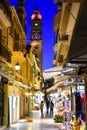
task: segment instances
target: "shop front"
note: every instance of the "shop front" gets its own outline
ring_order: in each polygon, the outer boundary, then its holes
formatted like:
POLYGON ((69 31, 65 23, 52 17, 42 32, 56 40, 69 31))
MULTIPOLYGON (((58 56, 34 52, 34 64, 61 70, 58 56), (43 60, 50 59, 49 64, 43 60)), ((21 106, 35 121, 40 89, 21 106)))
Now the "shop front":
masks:
POLYGON ((8 99, 9 101, 9 125, 10 125, 18 121, 20 117, 19 114, 20 116, 19 112, 19 108, 20 100, 19 96, 15 95, 10 96, 12 95, 10 95, 8 99))
POLYGON ((34 110, 39 110, 40 106, 39 108, 41 101, 44 101, 44 93, 43 93, 39 91, 37 91, 36 93, 35 91, 34 98, 34 110))
POLYGON ((78 85, 77 84, 76 89, 72 94, 72 123, 70 124, 73 124, 73 127, 77 127, 74 125, 79 123, 77 123, 79 119, 80 125, 80 127, 84 126, 85 128, 86 124, 86 119, 85 114, 86 116, 85 111, 86 107, 85 92, 85 86, 83 85, 78 85))
POLYGON ((8 85, 8 124, 10 125, 18 121, 19 119, 24 118, 28 115, 29 109, 29 102, 28 98, 25 93, 29 92, 28 91, 25 87, 24 89, 23 83, 21 87, 19 83, 20 82, 15 82, 17 81, 13 82, 9 82, 8 85))
POLYGON ((63 89, 60 87, 58 87, 56 91, 51 92, 49 95, 51 99, 52 99, 54 103, 55 109, 56 110, 54 114, 54 122, 58 123, 62 123, 63 125, 63 129, 68 129, 73 130, 78 128, 78 130, 81 130, 83 128, 85 129, 86 120, 85 117, 85 101, 86 103, 85 96, 85 86, 83 85, 77 85, 77 86, 70 84, 72 85, 64 86, 63 89))
POLYGON ((85 99, 85 86, 83 85, 77 84, 79 85, 71 85, 67 87, 65 87, 64 92, 64 93, 66 96, 66 98, 64 98, 64 117, 63 126, 67 126, 65 127, 73 130, 76 129, 80 130, 83 126, 85 130, 86 125, 85 110, 86 105, 85 104, 86 100, 85 99))

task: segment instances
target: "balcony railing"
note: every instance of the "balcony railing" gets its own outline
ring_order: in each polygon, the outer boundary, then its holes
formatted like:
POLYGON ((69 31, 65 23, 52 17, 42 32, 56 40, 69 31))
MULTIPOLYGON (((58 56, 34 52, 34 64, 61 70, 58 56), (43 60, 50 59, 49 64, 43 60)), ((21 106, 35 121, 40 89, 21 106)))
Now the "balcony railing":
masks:
POLYGON ((11 62, 11 52, 8 47, 7 44, 7 42, 5 38, 3 37, 4 38, 0 39, 0 56, 4 57, 8 62, 11 62))
POLYGON ((0 7, 4 7, 3 8, 5 12, 9 18, 11 21, 12 19, 11 14, 10 7, 7 1, 5 0, 0 0, 0 7))
POLYGON ((14 48, 13 50, 16 51, 22 51, 23 49, 22 43, 18 42, 20 41, 19 40, 15 41, 14 48))

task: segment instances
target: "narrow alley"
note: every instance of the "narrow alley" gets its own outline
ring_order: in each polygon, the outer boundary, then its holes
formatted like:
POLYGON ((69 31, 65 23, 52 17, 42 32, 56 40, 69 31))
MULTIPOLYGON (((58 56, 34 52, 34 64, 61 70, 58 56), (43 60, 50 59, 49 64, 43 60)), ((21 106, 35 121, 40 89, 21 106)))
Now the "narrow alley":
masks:
POLYGON ((0 130, 87 130, 87 0, 0 0, 0 130))

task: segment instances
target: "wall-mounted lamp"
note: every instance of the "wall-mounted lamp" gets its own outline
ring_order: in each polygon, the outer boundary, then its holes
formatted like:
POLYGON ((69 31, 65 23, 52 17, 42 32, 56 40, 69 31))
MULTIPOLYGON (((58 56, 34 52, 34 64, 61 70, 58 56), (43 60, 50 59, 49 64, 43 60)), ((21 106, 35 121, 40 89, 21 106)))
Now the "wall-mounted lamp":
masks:
POLYGON ((38 86, 37 85, 36 81, 34 84, 34 87, 38 86))
POLYGON ((15 64, 15 69, 18 70, 20 70, 20 66, 18 62, 15 64))

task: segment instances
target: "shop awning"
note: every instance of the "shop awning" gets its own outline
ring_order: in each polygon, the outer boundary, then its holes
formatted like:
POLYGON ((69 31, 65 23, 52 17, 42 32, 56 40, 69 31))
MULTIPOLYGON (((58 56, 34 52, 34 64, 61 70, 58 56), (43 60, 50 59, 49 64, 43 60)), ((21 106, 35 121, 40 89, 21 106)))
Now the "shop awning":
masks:
POLYGON ((60 86, 64 85, 65 81, 69 79, 71 74, 73 73, 74 69, 75 68, 64 68, 61 66, 57 67, 55 67, 48 69, 44 70, 43 72, 43 76, 44 80, 48 80, 49 79, 54 78, 54 83, 51 87, 47 89, 47 92, 49 92, 57 90, 59 86, 60 86), (67 74, 68 72, 68 76, 67 74))
POLYGON ((68 74, 66 73, 71 74, 75 71, 75 68, 70 68, 66 67, 64 68, 61 66, 57 66, 59 67, 55 67, 48 69, 44 70, 43 72, 43 76, 44 80, 45 80, 55 77, 53 78, 57 77, 61 77, 63 75, 68 74))
POLYGON ((43 76, 44 80, 49 79, 55 76, 61 75, 61 72, 63 68, 64 67, 60 66, 58 67, 54 67, 49 69, 43 70, 43 76))
POLYGON ((47 92, 51 92, 56 90, 57 88, 58 90, 58 87, 63 85, 64 84, 62 80, 61 82, 56 83, 55 85, 48 89, 47 88, 47 92))

